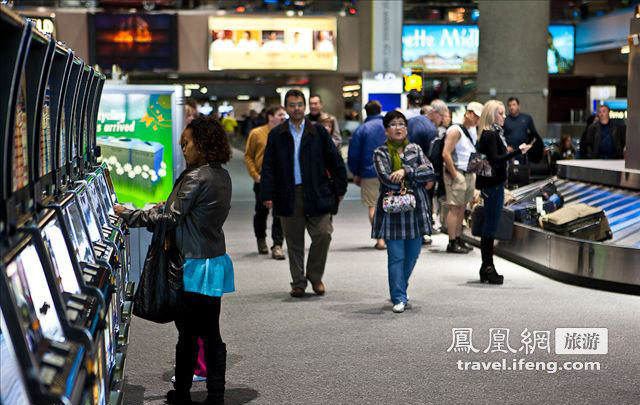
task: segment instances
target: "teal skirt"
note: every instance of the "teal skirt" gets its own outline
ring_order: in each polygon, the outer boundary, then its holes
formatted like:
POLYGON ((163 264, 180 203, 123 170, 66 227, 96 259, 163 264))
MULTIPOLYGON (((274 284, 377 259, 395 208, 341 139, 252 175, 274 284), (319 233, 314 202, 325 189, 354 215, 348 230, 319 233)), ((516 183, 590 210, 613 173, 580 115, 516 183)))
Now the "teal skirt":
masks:
POLYGON ((183 271, 184 291, 215 297, 220 297, 225 293, 230 293, 235 291, 234 280, 234 273, 233 264, 229 256, 226 254, 215 258, 197 259, 185 259, 183 271))

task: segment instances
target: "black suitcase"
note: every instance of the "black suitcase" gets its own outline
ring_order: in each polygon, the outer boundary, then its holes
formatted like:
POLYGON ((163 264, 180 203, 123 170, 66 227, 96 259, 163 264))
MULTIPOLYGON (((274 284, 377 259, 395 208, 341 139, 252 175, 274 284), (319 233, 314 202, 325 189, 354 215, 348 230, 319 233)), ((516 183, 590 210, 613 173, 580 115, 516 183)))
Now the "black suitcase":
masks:
MULTIPOLYGON (((509 207, 514 213, 514 217, 515 221, 521 223, 529 225, 537 225, 541 212, 538 211, 536 197, 532 200, 530 199, 510 205, 509 207)), ((563 206, 563 198, 558 194, 553 194, 547 199, 543 201, 542 211, 546 214, 550 214, 563 206)))
POLYGON ((542 218, 541 222, 543 229, 565 236, 575 238, 594 241, 602 241, 613 238, 612 232, 609 225, 608 220, 603 210, 595 207, 591 207, 585 204, 576 204, 564 208, 542 218))
MULTIPOLYGON (((495 237, 495 239, 502 240, 511 240, 512 236, 514 219, 514 212, 503 207, 499 221, 495 237)), ((484 206, 478 204, 473 210, 471 219, 472 231, 472 236, 481 237, 484 220, 484 206)))

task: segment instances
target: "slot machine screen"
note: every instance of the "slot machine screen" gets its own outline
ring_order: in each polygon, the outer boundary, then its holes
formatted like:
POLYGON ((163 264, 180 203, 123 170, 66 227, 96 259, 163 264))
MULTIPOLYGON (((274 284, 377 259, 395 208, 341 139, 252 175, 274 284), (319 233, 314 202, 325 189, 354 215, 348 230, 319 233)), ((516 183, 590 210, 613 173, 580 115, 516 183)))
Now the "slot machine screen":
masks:
POLYGON ((3 314, 0 309, 0 404, 29 404, 26 386, 22 376, 20 364, 18 360, 13 346, 8 333, 8 328, 5 322, 3 314))
POLYGON ((88 186, 91 196, 91 201, 98 215, 101 226, 109 224, 109 221, 106 209, 103 205, 104 204, 100 197, 96 184, 95 178, 88 182, 88 186))
POLYGON ((31 344, 37 344, 37 331, 40 327, 43 335, 49 339, 61 342, 65 340, 61 324, 57 314, 44 272, 37 251, 33 244, 28 244, 7 266, 7 275, 17 300, 17 304, 24 317, 34 313, 38 320, 31 320, 32 325, 27 326, 26 330, 31 330, 27 337, 31 344), (34 328, 33 321, 39 324, 39 328, 34 328))
POLYGON ((66 143, 66 133, 67 129, 66 124, 66 110, 63 110, 60 116, 60 139, 59 137, 60 142, 58 150, 59 152, 59 163, 62 167, 65 163, 67 158, 66 143))
POLYGON ((21 78, 15 112, 15 123, 13 143, 13 169, 12 190, 16 191, 29 184, 29 160, 27 123, 26 104, 26 79, 23 71, 21 78))
POLYGON ((39 175, 43 176, 52 171, 53 161, 53 143, 51 137, 50 122, 50 97, 51 91, 49 85, 47 85, 45 92, 42 108, 40 141, 39 148, 40 163, 39 171, 39 175))
POLYGON ((70 232, 76 254, 80 261, 86 263, 95 264, 95 259, 93 251, 90 244, 89 237, 86 232, 80 210, 77 201, 73 200, 65 207, 64 211, 67 221, 70 225, 70 232))
POLYGON ((84 189, 77 194, 83 216, 87 225, 91 242, 96 242, 101 239, 101 235, 99 226, 94 213, 92 209, 88 198, 86 189, 84 189))
POLYGON ((81 291, 73 266, 64 237, 60 221, 56 218, 48 222, 42 231, 42 235, 52 260, 54 270, 64 292, 75 294, 79 294, 81 291))
POLYGON ((97 185, 100 190, 100 197, 102 198, 103 204, 107 209, 109 215, 114 215, 115 213, 113 209, 113 203, 111 200, 109 189, 107 186, 105 178, 105 173, 101 170, 97 176, 97 185))

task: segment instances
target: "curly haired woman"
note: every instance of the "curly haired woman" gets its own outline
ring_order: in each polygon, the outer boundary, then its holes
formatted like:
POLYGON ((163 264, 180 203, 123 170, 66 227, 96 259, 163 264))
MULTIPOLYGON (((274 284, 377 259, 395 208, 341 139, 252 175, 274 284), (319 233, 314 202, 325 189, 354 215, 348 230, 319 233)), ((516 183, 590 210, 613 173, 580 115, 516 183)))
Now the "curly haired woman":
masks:
POLYGON ((187 125, 179 140, 188 167, 179 177, 166 203, 147 210, 131 210, 121 206, 114 207, 114 211, 133 227, 150 227, 163 220, 173 233, 164 243, 174 242, 185 259, 184 270, 183 316, 175 321, 179 334, 176 349, 176 370, 174 389, 167 393, 167 401, 172 404, 191 404, 190 390, 198 352, 197 338, 201 337, 204 343, 205 359, 207 370, 207 404, 224 404, 226 360, 226 346, 220 335, 219 319, 222 294, 234 291, 233 265, 226 252, 225 239, 222 227, 229 213, 231 197, 231 179, 227 171, 220 165, 230 160, 231 151, 224 131, 218 122, 207 118, 196 118, 187 125), (203 314, 208 316, 203 322, 203 314))

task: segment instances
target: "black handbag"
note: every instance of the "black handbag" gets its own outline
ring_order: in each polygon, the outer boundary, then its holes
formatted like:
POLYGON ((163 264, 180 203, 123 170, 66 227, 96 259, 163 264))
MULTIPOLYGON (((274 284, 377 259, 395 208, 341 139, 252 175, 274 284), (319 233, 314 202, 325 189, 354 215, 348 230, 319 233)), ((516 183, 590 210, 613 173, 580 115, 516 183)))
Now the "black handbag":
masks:
MULTIPOLYGON (((512 238, 514 219, 514 213, 510 209, 502 208, 501 214, 499 220, 497 230, 494 238, 498 240, 511 240, 512 238)), ((472 213, 471 223, 472 227, 472 236, 481 237, 484 220, 484 206, 478 204, 474 209, 472 213)))
POLYGON ((171 322, 178 318, 182 310, 182 301, 181 296, 184 289, 183 278, 183 257, 173 242, 167 248, 165 241, 168 234, 164 221, 160 221, 155 225, 151 243, 146 256, 142 272, 134 298, 133 314, 141 318, 158 323, 166 323, 171 322))

